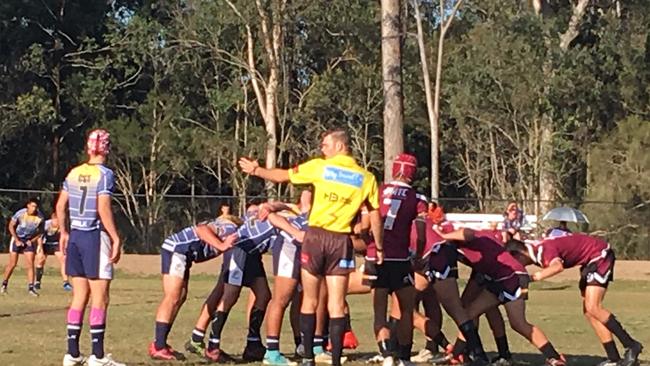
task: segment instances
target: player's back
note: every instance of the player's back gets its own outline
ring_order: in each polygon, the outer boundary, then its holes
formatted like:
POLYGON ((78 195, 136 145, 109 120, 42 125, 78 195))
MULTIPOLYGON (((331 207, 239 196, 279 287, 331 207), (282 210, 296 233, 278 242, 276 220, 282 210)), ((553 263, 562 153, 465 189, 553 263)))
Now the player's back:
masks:
POLYGON ((601 239, 582 233, 567 233, 566 235, 546 238, 541 241, 542 251, 542 258, 548 258, 558 256, 562 259, 564 268, 570 268, 579 265, 584 265, 595 259, 606 256, 606 251, 610 248, 608 243, 601 239))
POLYGON ((497 241, 487 236, 476 236, 471 240, 463 242, 457 242, 458 251, 461 255, 461 261, 468 265, 478 272, 496 279, 507 277, 515 273, 526 273, 524 266, 519 262, 497 241))
POLYGON ((426 212, 426 199, 415 191, 410 185, 400 182, 392 182, 381 185, 380 194, 380 212, 384 222, 384 253, 385 259, 394 259, 403 260, 408 258, 409 254, 410 239, 411 227, 414 220, 420 212, 426 212))
POLYGON ((246 216, 244 219, 244 224, 237 229, 238 238, 234 245, 239 247, 248 253, 264 253, 268 250, 273 240, 277 234, 277 230, 272 225, 269 220, 260 220, 253 216, 246 216))
POLYGON ((101 223, 98 214, 98 196, 104 194, 111 195, 114 188, 114 174, 110 169, 101 164, 94 164, 84 163, 72 169, 67 176, 64 182, 64 190, 68 192, 69 198, 68 202, 71 228, 79 230, 88 231, 101 228, 101 223))
POLYGON ((55 243, 59 243, 60 231, 58 227, 54 227, 52 218, 45 221, 44 228, 44 241, 46 244, 55 243))
MULTIPOLYGON (((433 221, 428 217, 424 218, 425 232, 425 244, 422 256, 423 258, 428 256, 435 247, 444 243, 445 241, 434 229, 433 221)), ((417 240, 418 238, 416 221, 414 221, 411 227, 410 240, 411 242, 410 247, 412 252, 416 252, 417 248, 417 240)), ((441 232, 446 233, 453 231, 455 226, 450 222, 446 221, 438 225, 438 228, 441 232)))

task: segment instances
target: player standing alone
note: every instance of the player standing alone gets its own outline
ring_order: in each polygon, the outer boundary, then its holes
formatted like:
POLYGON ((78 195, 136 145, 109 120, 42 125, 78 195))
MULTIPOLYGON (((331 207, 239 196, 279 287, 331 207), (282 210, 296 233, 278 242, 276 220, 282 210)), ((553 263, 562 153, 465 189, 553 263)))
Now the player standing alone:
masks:
POLYGON ((360 167, 350 155, 348 135, 342 130, 331 130, 324 134, 321 145, 321 151, 325 157, 313 159, 290 170, 261 168, 257 162, 244 158, 240 159, 239 164, 245 173, 275 182, 290 182, 294 184, 312 184, 314 188, 314 200, 301 252, 301 278, 303 289, 300 326, 305 352, 302 365, 314 366, 313 344, 316 324, 316 311, 321 283, 324 278, 327 287, 330 334, 332 346, 332 365, 340 366, 345 326, 345 300, 349 274, 355 269, 353 256, 354 252, 350 236, 352 232, 352 222, 363 204, 368 207, 371 220, 371 226, 378 251, 378 265, 383 261, 383 247, 381 217, 378 208, 378 192, 376 180, 372 174, 360 167))
POLYGON ((56 205, 57 216, 59 221, 61 250, 66 253, 66 272, 71 278, 73 289, 73 296, 67 315, 67 332, 68 350, 63 359, 63 366, 82 365, 85 360, 79 349, 79 338, 82 326, 83 314, 89 299, 91 303, 89 319, 92 344, 92 354, 87 360, 87 366, 123 366, 104 353, 104 336, 110 284, 113 274, 113 264, 119 261, 121 253, 121 243, 114 221, 111 206, 111 199, 114 187, 114 176, 112 171, 103 165, 110 150, 109 133, 101 128, 90 132, 87 143, 88 161, 72 169, 66 177, 56 205), (69 210, 69 218, 65 210, 69 210))

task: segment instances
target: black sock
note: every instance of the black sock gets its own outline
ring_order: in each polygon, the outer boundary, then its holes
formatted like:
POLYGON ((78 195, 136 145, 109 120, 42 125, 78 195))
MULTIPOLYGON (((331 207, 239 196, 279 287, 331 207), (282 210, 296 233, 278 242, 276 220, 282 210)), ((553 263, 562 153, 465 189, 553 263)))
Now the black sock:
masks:
POLYGON ((279 336, 267 336, 266 339, 266 346, 268 351, 279 351, 279 336))
POLYGON ((29 291, 33 291, 35 290, 34 287, 34 283, 29 283, 28 285, 28 289, 29 291))
POLYGON ((500 357, 506 359, 510 359, 512 356, 509 350, 509 346, 507 338, 507 336, 505 335, 501 337, 495 337, 495 342, 497 347, 498 353, 500 357))
POLYGON ((100 359, 104 358, 104 344, 105 324, 98 325, 91 325, 90 327, 92 347, 92 353, 96 358, 100 359))
POLYGON ((247 339, 247 343, 261 343, 261 336, 260 331, 265 314, 265 310, 259 309, 254 307, 250 312, 249 321, 249 325, 247 339))
POLYGON ((607 321, 604 323, 605 327, 619 339, 625 348, 628 348, 635 344, 636 342, 623 327, 621 323, 615 318, 614 314, 611 314, 607 321))
POLYGON ((8 280, 4 280, 3 279, 2 284, 3 287, 7 287, 8 285, 8 280))
POLYGON ((377 343, 379 351, 381 355, 381 356, 385 358, 393 355, 394 353, 393 345, 391 344, 390 340, 386 339, 382 340, 377 342, 377 343))
POLYGON ((314 335, 313 342, 313 346, 314 348, 319 347, 324 348, 324 343, 323 336, 319 335, 314 335))
POLYGON ((349 313, 347 314, 345 314, 345 332, 348 332, 352 330, 351 325, 351 318, 349 313))
POLYGON ((294 336, 294 343, 297 348, 302 342, 301 337, 299 334, 298 336, 294 336))
MULTIPOLYGON (((478 332, 477 328, 472 320, 469 320, 459 326, 461 332, 466 340, 469 355, 472 359, 479 358, 487 360, 487 357, 483 348, 478 332)), ((456 350, 453 351, 456 353, 456 350)))
POLYGON ((205 330, 200 329, 195 327, 192 333, 192 334, 191 338, 193 342, 202 343, 204 342, 205 334, 205 330))
POLYGON ((435 343, 443 349, 444 352, 450 343, 444 334, 440 331, 439 333, 435 335, 432 339, 435 343))
POLYGON ((412 350, 412 343, 404 345, 399 345, 398 348, 397 355, 400 360, 409 361, 410 361, 411 354, 412 350))
POLYGON ((433 353, 437 353, 438 351, 438 343, 433 340, 427 340, 426 343, 425 348, 433 353))
POLYGON ((167 336, 172 326, 168 323, 162 322, 155 322, 155 346, 156 350, 161 350, 166 348, 167 342, 167 336))
POLYGON ((559 354, 550 342, 548 342, 540 348, 541 353, 548 359, 560 359, 560 355, 559 354))
POLYGON ((44 270, 43 268, 38 268, 37 266, 35 273, 36 271, 36 282, 41 282, 43 276, 44 270))
POLYGON ((314 343, 314 337, 316 321, 316 314, 308 314, 300 313, 300 326, 301 332, 302 342, 304 349, 304 359, 313 359, 314 357, 313 349, 314 343))
POLYGON ((215 314, 211 324, 211 332, 209 337, 208 348, 209 352, 220 348, 220 339, 222 331, 228 316, 228 312, 217 311, 215 314))
POLYGON ((73 357, 79 357, 80 353, 79 346, 79 339, 82 327, 82 324, 75 324, 67 323, 67 335, 68 353, 73 357))
POLYGON ((453 351, 452 353, 453 357, 457 359, 460 355, 465 354, 466 349, 466 345, 467 345, 465 341, 460 339, 461 338, 457 338, 453 347, 453 351))
POLYGON ((620 355, 616 346, 615 342, 613 340, 602 344, 604 349, 605 349, 609 361, 615 361, 615 362, 620 360, 620 355))
POLYGON ((388 328, 390 332, 390 340, 392 349, 396 351, 398 350, 397 331, 398 324, 400 319, 390 316, 388 322, 388 328))
MULTIPOLYGON (((322 339, 321 346, 325 349, 329 345, 330 341, 330 334, 328 333, 326 333, 321 337, 322 339)), ((328 321, 327 328, 325 328, 326 330, 326 332, 329 332, 329 319, 328 321)))
POLYGON ((346 321, 347 320, 343 317, 339 318, 330 318, 330 324, 329 330, 330 340, 332 347, 331 351, 332 353, 332 366, 341 366, 341 359, 343 348, 343 335, 345 331, 346 321))

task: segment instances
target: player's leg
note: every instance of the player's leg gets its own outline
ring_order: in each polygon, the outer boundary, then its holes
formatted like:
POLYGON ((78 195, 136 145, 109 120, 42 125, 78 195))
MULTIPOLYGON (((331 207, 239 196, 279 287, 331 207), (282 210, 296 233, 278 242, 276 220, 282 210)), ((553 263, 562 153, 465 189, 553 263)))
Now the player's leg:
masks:
POLYGON ((599 321, 588 313, 585 306, 584 297, 583 298, 583 314, 594 330, 602 345, 608 358, 598 366, 615 366, 619 362, 621 358, 615 342, 613 338, 613 334, 599 321))
POLYGON ((152 358, 157 359, 171 360, 176 359, 173 353, 168 350, 167 339, 176 316, 183 302, 183 298, 187 288, 188 278, 175 276, 171 274, 163 274, 162 282, 163 288, 163 298, 160 303, 156 312, 155 339, 149 348, 149 353, 152 358))
POLYGON ((388 307, 388 302, 389 290, 385 287, 375 287, 373 284, 372 296, 373 312, 374 316, 373 327, 379 351, 381 355, 387 364, 392 364, 393 360, 393 355, 395 351, 394 346, 390 340, 391 334, 386 318, 388 307))
POLYGON ((298 349, 302 342, 300 332, 300 310, 302 299, 302 289, 299 284, 294 292, 294 294, 290 308, 290 324, 293 332, 296 355, 298 354, 298 349))
POLYGON ((294 297, 298 283, 298 280, 288 277, 278 276, 277 273, 274 282, 273 295, 268 307, 267 322, 267 329, 266 342, 267 350, 264 359, 264 363, 268 365, 287 365, 290 363, 280 353, 280 338, 282 323, 285 311, 294 297))
POLYGON ((506 366, 511 364, 512 355, 510 351, 505 328, 505 323, 501 313, 498 307, 493 307, 495 308, 488 309, 485 314, 494 337, 497 348, 498 356, 494 359, 490 362, 499 366, 506 366))
MULTIPOLYGON (((267 308, 271 298, 271 294, 266 276, 261 276, 257 275, 248 285, 251 289, 255 297, 249 312, 248 330, 246 346, 242 355, 243 360, 249 362, 255 362, 263 360, 266 349, 262 343, 261 338, 261 327, 265 317, 267 308)), ((260 266, 262 266, 260 258, 260 266)))
POLYGON ((626 349, 624 356, 620 364, 622 366, 632 366, 638 362, 638 356, 641 352, 643 347, 638 341, 631 337, 614 315, 602 306, 602 304, 606 291, 606 287, 594 284, 586 284, 584 292, 584 305, 586 312, 591 318, 595 319, 603 325, 608 331, 616 336, 626 349))
POLYGON ((72 299, 67 314, 67 352, 63 360, 63 366, 71 366, 82 365, 85 359, 80 352, 79 341, 83 323, 84 313, 89 298, 90 292, 89 284, 86 278, 75 276, 71 276, 71 280, 73 284, 72 299))
POLYGON ((319 286, 318 303, 316 310, 316 323, 313 344, 313 351, 316 359, 319 359, 319 363, 326 363, 331 362, 331 357, 324 352, 329 342, 329 315, 327 307, 328 301, 328 295, 326 282, 322 279, 319 286))
POLYGON ((326 279, 328 294, 328 300, 329 328, 330 341, 332 345, 332 366, 340 366, 343 347, 343 335, 345 331, 345 298, 347 290, 348 280, 348 275, 333 275, 326 275, 326 279))
MULTIPOLYGON (((397 352, 397 356, 400 361, 400 365, 402 365, 410 363, 410 359, 413 341, 413 311, 415 306, 416 292, 415 288, 411 285, 396 290, 397 304, 393 303, 393 307, 399 306, 401 316, 397 328, 397 339, 398 345, 397 352)), ((404 270, 408 272, 410 268, 410 264, 406 262, 407 263, 399 263, 406 265, 408 268, 404 270)), ((412 284, 412 273, 408 274, 412 284)), ((404 280, 401 281, 401 287, 404 284, 404 280)))
POLYGON ((211 314, 215 314, 218 305, 223 295, 224 284, 221 278, 220 278, 210 294, 209 294, 201 308, 200 314, 196 321, 195 326, 192 332, 191 337, 185 344, 185 348, 188 352, 203 356, 206 349, 204 341, 206 330, 210 325, 211 319, 211 314))
MULTIPOLYGON (((300 312, 300 325, 302 340, 302 344, 304 349, 303 364, 308 364, 313 363, 314 357, 314 340, 316 329, 316 315, 322 278, 309 272, 304 267, 301 271, 301 284, 303 288, 303 294, 300 312)), ((303 245, 303 250, 306 248, 303 245)))
POLYGON ((424 314, 419 312, 416 305, 413 314, 414 327, 422 332, 426 338, 426 345, 417 355, 412 357, 412 361, 420 363, 428 362, 435 358, 441 357, 438 347, 441 347, 443 351, 450 350, 451 346, 449 342, 441 330, 442 324, 442 312, 435 291, 433 287, 426 277, 420 273, 415 272, 415 287, 418 293, 417 297, 422 303, 424 310, 424 314))
POLYGON ((66 274, 65 267, 65 256, 63 252, 57 249, 54 254, 58 261, 60 266, 60 274, 61 276, 63 289, 66 291, 71 291, 72 287, 66 274))
POLYGON ((104 339, 106 324, 106 314, 109 303, 110 280, 98 279, 93 280, 88 280, 88 284, 90 291, 90 296, 91 308, 89 316, 89 320, 92 345, 92 355, 94 355, 96 359, 102 359, 105 357, 104 350, 104 339))
POLYGON ((35 288, 40 291, 41 288, 41 283, 44 272, 44 267, 47 259, 48 253, 48 249, 44 246, 43 250, 37 253, 35 257, 35 277, 36 275, 35 284, 35 288))
POLYGON ((35 285, 34 283, 35 277, 34 268, 35 254, 32 246, 30 251, 26 249, 23 253, 25 267, 27 275, 28 283, 28 291, 30 295, 35 296, 39 296, 35 289, 35 285))
POLYGON ((13 239, 10 245, 9 259, 4 272, 2 286, 0 289, 1 294, 6 294, 9 280, 17 264, 18 260, 18 254, 19 256, 18 250, 13 243, 13 239))

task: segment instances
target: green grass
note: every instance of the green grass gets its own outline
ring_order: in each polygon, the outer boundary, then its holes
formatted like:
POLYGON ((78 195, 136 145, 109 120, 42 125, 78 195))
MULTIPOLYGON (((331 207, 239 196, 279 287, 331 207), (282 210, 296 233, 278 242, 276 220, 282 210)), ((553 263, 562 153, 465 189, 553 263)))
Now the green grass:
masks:
MULTIPOLYGON (((71 297, 61 289, 59 279, 54 271, 47 271, 40 297, 34 299, 26 294, 24 273, 17 272, 10 283, 9 294, 0 298, 0 365, 59 365, 66 349, 65 330, 66 308, 71 297)), ((107 352, 113 353, 117 359, 131 365, 155 365, 168 364, 149 360, 146 353, 147 347, 153 336, 154 313, 161 295, 161 286, 159 277, 118 274, 112 286, 106 344, 107 352)), ((534 284, 528 303, 529 319, 542 328, 560 351, 568 355, 570 364, 585 366, 595 365, 603 354, 600 344, 582 315, 577 283, 534 284)), ((650 282, 616 281, 611 287, 606 302, 634 337, 650 347, 650 312, 647 305, 650 301, 650 282)), ((180 350, 191 332, 200 306, 213 284, 214 277, 204 275, 191 278, 189 297, 180 314, 170 336, 170 344, 180 350)), ((369 295, 349 296, 352 312, 353 326, 361 344, 359 351, 350 355, 367 354, 376 351, 373 338, 369 295)), ((244 308, 246 289, 240 302, 229 317, 222 339, 224 349, 234 355, 240 354, 245 343, 246 325, 244 308)), ((516 360, 523 365, 541 365, 544 361, 534 348, 514 332, 509 331, 508 335, 516 360)), ((286 321, 282 338, 282 351, 293 353, 293 339, 286 321)), ((493 351, 495 347, 487 325, 483 322, 481 332, 487 351, 493 351)), ((82 353, 89 353, 90 344, 87 323, 82 336, 82 353)), ((207 362, 189 354, 185 365, 201 365, 207 362)), ((446 318, 445 325, 446 333, 451 339, 455 333, 451 322, 446 318)), ((423 337, 416 333, 414 352, 423 344, 423 337)))

